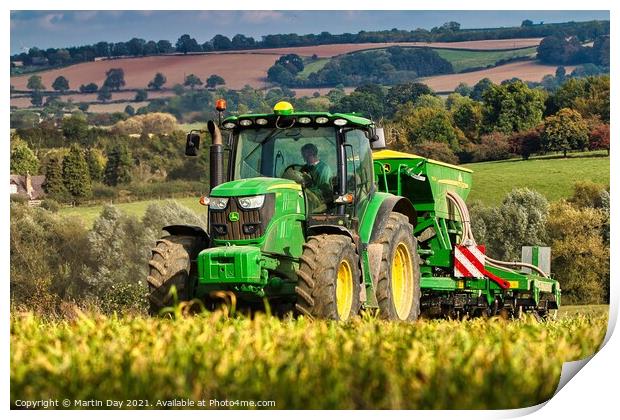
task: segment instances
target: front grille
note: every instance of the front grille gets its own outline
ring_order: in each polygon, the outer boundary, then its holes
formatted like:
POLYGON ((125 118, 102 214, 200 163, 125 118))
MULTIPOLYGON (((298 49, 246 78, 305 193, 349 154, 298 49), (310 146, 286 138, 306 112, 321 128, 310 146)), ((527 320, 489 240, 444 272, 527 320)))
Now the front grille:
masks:
POLYGON ((238 197, 230 197, 227 207, 221 210, 217 210, 209 209, 210 227, 211 234, 215 239, 224 240, 240 240, 257 239, 263 235, 268 224, 273 216, 274 210, 274 194, 267 194, 263 206, 259 209, 243 209, 238 203, 238 197), (236 221, 231 221, 229 215, 233 212, 239 213, 239 219, 236 221))

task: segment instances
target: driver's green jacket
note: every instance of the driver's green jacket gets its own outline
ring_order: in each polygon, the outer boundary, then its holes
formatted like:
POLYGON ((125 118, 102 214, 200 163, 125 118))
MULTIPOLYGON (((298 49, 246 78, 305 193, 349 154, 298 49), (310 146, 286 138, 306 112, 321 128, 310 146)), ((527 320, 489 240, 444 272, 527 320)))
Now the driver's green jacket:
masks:
POLYGON ((302 172, 306 172, 311 177, 312 183, 307 187, 315 192, 319 192, 322 198, 327 201, 331 201, 333 193, 333 188, 331 182, 333 175, 331 168, 327 164, 322 161, 320 161, 313 165, 306 164, 302 168, 302 172))

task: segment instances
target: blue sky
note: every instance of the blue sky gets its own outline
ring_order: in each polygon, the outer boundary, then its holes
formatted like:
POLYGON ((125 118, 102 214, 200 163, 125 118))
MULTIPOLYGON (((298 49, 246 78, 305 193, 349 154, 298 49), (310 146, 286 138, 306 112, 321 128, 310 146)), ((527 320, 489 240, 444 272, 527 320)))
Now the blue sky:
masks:
POLYGON ((299 34, 316 33, 327 31, 335 34, 347 32, 356 33, 362 30, 369 30, 431 28, 448 21, 458 21, 462 28, 517 26, 525 19, 550 23, 554 22, 583 21, 597 19, 609 19, 609 11, 302 11, 245 11, 11 11, 11 34, 10 45, 12 54, 34 46, 41 48, 60 47, 89 44, 100 41, 119 42, 136 37, 152 40, 167 39, 174 43, 181 34, 188 33, 202 43, 219 33, 231 37, 239 33, 260 39, 261 35, 295 32, 299 34))

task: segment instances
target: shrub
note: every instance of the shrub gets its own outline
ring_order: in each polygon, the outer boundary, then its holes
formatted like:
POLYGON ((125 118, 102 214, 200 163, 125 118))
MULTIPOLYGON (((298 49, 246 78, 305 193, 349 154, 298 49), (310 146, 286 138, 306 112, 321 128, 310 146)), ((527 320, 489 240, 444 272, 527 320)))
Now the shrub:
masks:
POLYGON ((609 247, 605 245, 603 238, 603 231, 606 221, 606 216, 602 210, 588 207, 579 208, 565 200, 552 204, 547 224, 547 228, 552 249, 552 271, 554 275, 560 282, 562 289, 562 298, 564 304, 589 304, 606 302, 608 298, 609 280, 609 247))
POLYGON ((47 198, 41 202, 41 207, 53 213, 57 213, 60 209, 61 207, 59 203, 55 200, 50 198, 47 198))
POLYGON ((490 161, 506 159, 510 157, 510 150, 511 148, 507 136, 501 133, 496 132, 491 134, 482 136, 479 143, 470 143, 467 147, 468 151, 471 155, 471 161, 490 161))
POLYGON ((103 297, 108 293, 112 287, 127 283, 136 283, 146 278, 147 261, 150 255, 149 250, 152 244, 148 241, 141 223, 137 218, 123 214, 120 210, 107 204, 95 222, 87 237, 89 253, 91 263, 85 272, 85 278, 95 295, 103 297))
POLYGON ((542 150, 541 139, 541 127, 531 130, 514 133, 509 140, 510 148, 510 152, 522 156, 523 159, 527 160, 531 154, 537 153, 542 150))
POLYGON ((522 246, 529 245, 546 245, 545 224, 549 210, 549 205, 545 197, 537 192, 525 188, 523 189, 515 189, 505 197, 500 207, 487 208, 478 204, 470 208, 473 232, 478 243, 486 245, 490 256, 498 259, 507 261, 520 260, 522 246))
POLYGON ((610 150, 610 128, 609 124, 600 124, 592 129, 589 134, 589 150, 606 150, 608 155, 610 150))
POLYGON ((64 299, 81 295, 84 291, 82 274, 84 262, 87 261, 88 249, 86 239, 87 231, 79 219, 61 217, 42 208, 33 208, 26 206, 12 204, 11 209, 10 226, 11 294, 12 300, 17 303, 32 302, 43 287, 49 293, 64 299))
POLYGON ((113 128, 113 132, 120 134, 141 134, 145 133, 156 134, 170 134, 178 129, 176 118, 170 114, 156 112, 142 115, 136 115, 127 119, 127 120, 116 123, 113 128))

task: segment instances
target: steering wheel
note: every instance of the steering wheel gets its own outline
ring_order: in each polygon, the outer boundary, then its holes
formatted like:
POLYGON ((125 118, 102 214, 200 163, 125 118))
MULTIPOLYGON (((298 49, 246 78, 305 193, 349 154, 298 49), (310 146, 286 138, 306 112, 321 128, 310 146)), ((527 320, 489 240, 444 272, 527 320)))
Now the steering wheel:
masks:
POLYGON ((306 186, 310 181, 309 175, 301 171, 304 165, 298 164, 292 164, 287 166, 283 173, 282 172, 282 177, 286 179, 290 179, 302 185, 302 186, 306 186))

